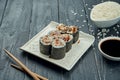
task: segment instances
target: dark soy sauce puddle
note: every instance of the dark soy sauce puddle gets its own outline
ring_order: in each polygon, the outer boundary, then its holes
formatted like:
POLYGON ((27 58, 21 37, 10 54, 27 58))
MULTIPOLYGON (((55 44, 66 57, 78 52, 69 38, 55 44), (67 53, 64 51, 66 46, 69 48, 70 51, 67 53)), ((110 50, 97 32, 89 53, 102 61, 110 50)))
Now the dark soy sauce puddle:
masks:
POLYGON ((101 49, 104 53, 113 57, 120 57, 120 40, 116 39, 110 39, 108 40, 107 40, 101 43, 100 48, 101 46, 101 49))

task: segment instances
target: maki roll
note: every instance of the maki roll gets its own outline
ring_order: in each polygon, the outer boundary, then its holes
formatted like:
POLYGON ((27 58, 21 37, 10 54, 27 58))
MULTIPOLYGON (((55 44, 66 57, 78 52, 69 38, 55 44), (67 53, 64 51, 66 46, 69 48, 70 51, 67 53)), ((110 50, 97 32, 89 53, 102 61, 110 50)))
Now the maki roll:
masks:
POLYGON ((51 46, 52 38, 48 35, 46 35, 40 38, 40 51, 41 53, 46 55, 50 55, 51 50, 51 46))
POLYGON ((63 24, 60 24, 56 27, 57 29, 58 30, 62 33, 66 33, 68 29, 68 27, 63 24))
POLYGON ((62 35, 61 34, 60 31, 56 30, 51 31, 49 32, 49 36, 53 38, 53 39, 58 38, 62 35))
POLYGON ((66 42, 65 44, 64 40, 57 38, 58 39, 54 39, 52 43, 52 46, 51 53, 50 57, 54 59, 60 59, 64 58, 66 51, 66 42))
POLYGON ((72 48, 73 40, 73 36, 69 34, 62 34, 62 38, 66 43, 66 52, 67 52, 72 48))
POLYGON ((78 40, 79 36, 79 28, 76 26, 70 26, 68 31, 66 32, 68 33, 72 35, 73 35, 73 43, 74 43, 78 40))

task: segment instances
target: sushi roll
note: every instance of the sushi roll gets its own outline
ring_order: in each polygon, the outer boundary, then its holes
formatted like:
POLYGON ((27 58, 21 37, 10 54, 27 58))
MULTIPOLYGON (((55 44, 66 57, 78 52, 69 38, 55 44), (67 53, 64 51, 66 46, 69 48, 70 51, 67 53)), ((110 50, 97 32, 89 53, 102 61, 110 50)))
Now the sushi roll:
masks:
POLYGON ((56 59, 60 59, 64 58, 66 51, 66 42, 65 44, 64 40, 57 38, 59 39, 54 39, 52 43, 52 46, 50 58, 56 59))
POLYGON ((63 34, 67 32, 68 28, 68 27, 63 24, 60 24, 56 27, 58 31, 59 30, 62 34, 63 32, 63 34))
POLYGON ((73 43, 74 43, 78 40, 79 36, 79 28, 76 26, 70 26, 68 31, 66 32, 68 33, 72 35, 73 35, 73 43))
POLYGON ((40 51, 41 53, 46 55, 50 55, 51 49, 52 38, 48 35, 46 35, 40 38, 40 51))
POLYGON ((66 43, 66 52, 67 52, 72 48, 73 40, 73 36, 69 34, 62 34, 62 38, 66 43))
POLYGON ((49 36, 53 38, 53 39, 58 38, 62 35, 61 34, 60 31, 56 30, 51 31, 49 32, 49 36))

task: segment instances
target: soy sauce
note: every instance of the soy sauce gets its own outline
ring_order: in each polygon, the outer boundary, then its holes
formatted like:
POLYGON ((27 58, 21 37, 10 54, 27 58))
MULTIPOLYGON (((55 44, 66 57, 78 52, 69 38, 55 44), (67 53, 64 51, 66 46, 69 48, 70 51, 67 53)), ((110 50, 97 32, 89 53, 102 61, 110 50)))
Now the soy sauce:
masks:
POLYGON ((111 40, 107 40, 103 42, 102 42, 100 46, 102 51, 108 55, 115 57, 120 57, 120 40, 114 39, 109 39, 111 40))

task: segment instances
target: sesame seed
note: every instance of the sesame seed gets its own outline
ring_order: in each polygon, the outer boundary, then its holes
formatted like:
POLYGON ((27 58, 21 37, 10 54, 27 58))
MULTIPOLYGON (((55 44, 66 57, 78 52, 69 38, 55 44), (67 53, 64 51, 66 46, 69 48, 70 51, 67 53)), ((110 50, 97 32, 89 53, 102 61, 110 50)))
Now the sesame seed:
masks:
POLYGON ((76 22, 79 22, 79 20, 76 20, 76 22))
POLYGON ((118 30, 116 33, 119 34, 118 30))
POLYGON ((88 8, 88 10, 91 10, 91 8, 88 8))
POLYGON ((83 20, 83 22, 88 22, 85 20, 83 20))
POLYGON ((81 25, 84 26, 86 25, 81 25))
POLYGON ((79 15, 82 16, 84 15, 79 15))
POLYGON ((88 6, 88 4, 85 5, 88 6))

